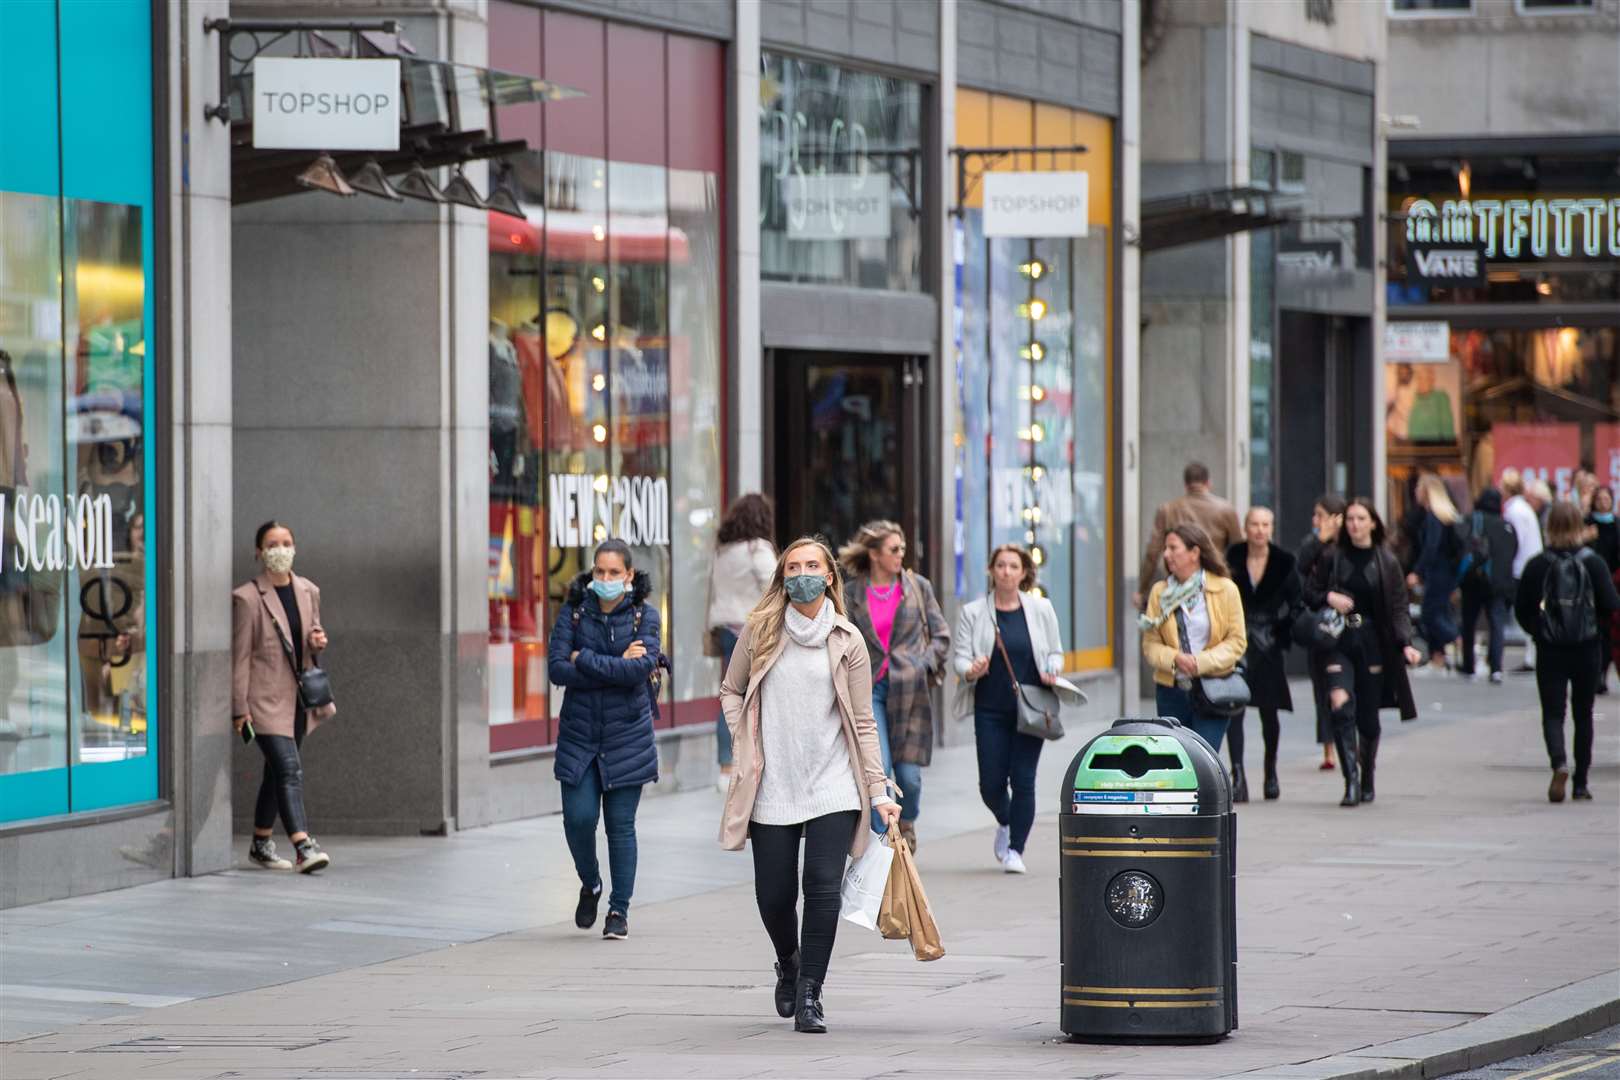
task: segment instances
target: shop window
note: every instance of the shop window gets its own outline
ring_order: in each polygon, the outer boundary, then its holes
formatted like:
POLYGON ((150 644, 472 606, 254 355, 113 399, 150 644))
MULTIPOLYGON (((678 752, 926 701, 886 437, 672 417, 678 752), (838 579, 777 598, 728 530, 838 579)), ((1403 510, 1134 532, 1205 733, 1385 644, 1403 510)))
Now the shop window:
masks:
POLYGON ((133 0, 120 0, 87 12, 82 5, 35 4, 15 14, 0 45, 0 125, 13 139, 0 163, 0 441, 0 821, 131 804, 158 797, 154 612, 148 598, 154 575, 148 559, 153 451, 147 428, 152 388, 153 260, 149 7, 133 0), (12 93, 12 74, 27 82, 26 94, 12 93))
POLYGON ((576 576, 587 569, 594 545, 611 536, 626 540, 653 586, 645 602, 657 610, 677 677, 666 681, 660 724, 712 719, 716 675, 702 655, 706 571, 722 490, 719 399, 721 376, 722 53, 718 46, 569 14, 543 14, 497 2, 490 17, 506 37, 504 55, 521 69, 584 90, 592 97, 547 106, 541 144, 507 162, 525 215, 490 214, 490 749, 495 753, 529 750, 554 743, 563 694, 547 685, 545 642, 576 576))
POLYGON ((1388 0, 1390 13, 1397 16, 1404 15, 1451 15, 1472 13, 1474 0, 1388 0))
POLYGON ((983 593, 988 552, 999 543, 1018 543, 1039 554, 1041 587, 1057 608, 1073 668, 1105 667, 1112 663, 1110 448, 1112 415, 1110 124, 1098 117, 1003 96, 959 89, 957 142, 966 146, 1087 145, 1091 152, 1073 157, 1035 154, 1002 167, 1021 170, 1080 169, 1090 174, 1089 234, 1083 238, 986 238, 979 189, 966 193, 960 220, 961 343, 957 378, 962 556, 956 589, 959 598, 983 593))
POLYGON ((1518 0, 1518 8, 1521 13, 1533 14, 1547 12, 1573 11, 1592 10, 1595 5, 1594 0, 1518 0))
POLYGON ((919 83, 766 52, 761 58, 760 155, 761 187, 760 211, 761 275, 766 280, 914 291, 921 289, 923 183, 922 152, 922 87, 919 83))

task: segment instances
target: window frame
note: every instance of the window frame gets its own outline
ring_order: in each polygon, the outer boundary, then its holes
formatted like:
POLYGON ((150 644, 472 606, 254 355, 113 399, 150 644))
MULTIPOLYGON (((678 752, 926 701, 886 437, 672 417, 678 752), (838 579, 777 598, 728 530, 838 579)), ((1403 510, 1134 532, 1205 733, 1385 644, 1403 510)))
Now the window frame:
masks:
POLYGON ((1576 15, 1597 12, 1596 0, 1558 0, 1554 4, 1532 7, 1527 6, 1527 0, 1514 0, 1514 9, 1516 14, 1522 17, 1536 18, 1551 15, 1576 15))
POLYGON ((1452 8, 1438 9, 1432 8, 1402 9, 1397 6, 1399 0, 1386 0, 1386 12, 1391 19, 1409 20, 1466 18, 1477 14, 1476 0, 1466 0, 1467 8, 1452 8))

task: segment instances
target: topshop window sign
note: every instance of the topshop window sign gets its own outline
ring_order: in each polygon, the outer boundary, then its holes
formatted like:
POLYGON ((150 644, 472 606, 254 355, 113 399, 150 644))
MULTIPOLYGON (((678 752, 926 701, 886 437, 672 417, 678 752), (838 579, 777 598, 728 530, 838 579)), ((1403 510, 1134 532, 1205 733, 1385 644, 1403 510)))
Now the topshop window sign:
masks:
POLYGON ((1567 197, 1536 197, 1434 201, 1418 197, 1406 206, 1406 238, 1409 243, 1480 244, 1487 259, 1556 258, 1620 258, 1620 197, 1567 197))
POLYGON ((1088 173, 1083 172, 989 172, 983 175, 983 234, 987 237, 1039 238, 1044 237, 1084 237, 1088 235, 1089 199, 1088 173))
POLYGON ((632 545, 669 546, 669 497, 666 477, 619 476, 582 474, 554 474, 549 477, 549 535, 551 548, 585 548, 612 537, 632 545))
POLYGON ((791 173, 780 180, 787 218, 787 235, 793 240, 888 239, 891 230, 890 184, 887 176, 873 173, 834 174, 818 173, 791 173))
POLYGON ((398 59, 324 59, 261 57, 253 63, 253 144, 255 148, 330 150, 398 150, 399 144, 400 71, 398 59))

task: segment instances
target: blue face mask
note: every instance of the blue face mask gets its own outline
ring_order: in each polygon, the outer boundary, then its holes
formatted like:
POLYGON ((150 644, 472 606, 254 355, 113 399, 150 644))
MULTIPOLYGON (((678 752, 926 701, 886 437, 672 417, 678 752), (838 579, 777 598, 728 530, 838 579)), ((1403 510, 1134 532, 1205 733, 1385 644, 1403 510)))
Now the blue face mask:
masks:
POLYGON ((1593 512, 1592 517, 1596 523, 1608 525, 1614 524, 1616 519, 1614 512, 1601 513, 1597 512, 1593 512))
POLYGON ((610 581, 606 580, 593 580, 590 584, 591 591, 602 600, 611 601, 619 599, 624 593, 627 585, 623 579, 610 581))
POLYGON ((829 582, 823 575, 801 574, 785 578, 784 589, 791 601, 803 604, 812 602, 824 594, 829 582))

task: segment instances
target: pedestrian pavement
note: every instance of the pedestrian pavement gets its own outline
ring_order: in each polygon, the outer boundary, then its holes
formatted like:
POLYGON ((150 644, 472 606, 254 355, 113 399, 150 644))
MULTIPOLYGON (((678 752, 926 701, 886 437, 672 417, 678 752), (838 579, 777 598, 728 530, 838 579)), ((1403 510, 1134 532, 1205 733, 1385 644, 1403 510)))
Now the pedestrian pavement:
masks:
MULTIPOLYGON (((1217 1044, 1189 1047, 1070 1044, 1058 1029, 1057 795, 1066 761, 1112 718, 1093 705, 1042 758, 1039 815, 1023 877, 1004 875, 990 858, 991 824, 977 797, 972 746, 944 748, 926 774, 918 862, 944 935, 947 957, 919 965, 902 946, 843 923, 825 995, 831 1033, 798 1037, 771 1009, 770 949, 753 904, 750 860, 715 845, 720 796, 707 788, 642 803, 640 871, 628 942, 607 942, 571 927, 577 885, 556 816, 432 838, 324 838, 335 865, 314 879, 248 869, 0 912, 0 1063, 6 1080, 54 1077, 281 1078, 640 1076, 1229 1076, 1434 1075, 1473 1043, 1528 1053, 1534 1033, 1620 1001, 1620 709, 1600 698, 1593 802, 1550 805, 1532 680, 1497 687, 1428 675, 1413 680, 1423 719, 1413 725, 1387 720, 1375 805, 1341 810, 1337 774, 1319 773, 1310 715, 1284 716, 1281 801, 1239 808, 1239 1031, 1217 1044)), ((1258 774, 1261 741, 1250 717, 1248 761, 1258 774)))

